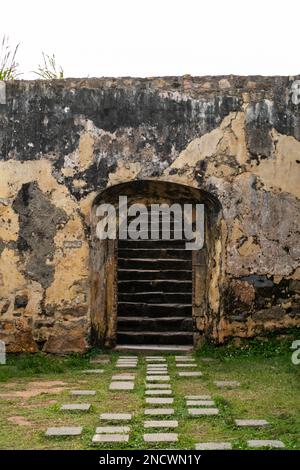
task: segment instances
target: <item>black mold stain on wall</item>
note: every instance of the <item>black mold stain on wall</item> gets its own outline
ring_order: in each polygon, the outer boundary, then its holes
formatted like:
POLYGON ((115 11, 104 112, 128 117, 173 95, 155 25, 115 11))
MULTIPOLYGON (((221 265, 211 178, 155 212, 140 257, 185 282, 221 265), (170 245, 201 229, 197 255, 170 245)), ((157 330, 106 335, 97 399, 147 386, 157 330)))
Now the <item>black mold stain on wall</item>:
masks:
POLYGON ((38 282, 45 288, 49 287, 53 281, 54 273, 54 267, 50 264, 53 258, 55 249, 54 240, 55 235, 59 226, 66 223, 67 219, 66 213, 52 204, 47 197, 39 188, 37 182, 23 184, 13 204, 13 208, 19 216, 20 231, 17 243, 18 248, 24 259, 25 263, 25 268, 27 277, 38 282))

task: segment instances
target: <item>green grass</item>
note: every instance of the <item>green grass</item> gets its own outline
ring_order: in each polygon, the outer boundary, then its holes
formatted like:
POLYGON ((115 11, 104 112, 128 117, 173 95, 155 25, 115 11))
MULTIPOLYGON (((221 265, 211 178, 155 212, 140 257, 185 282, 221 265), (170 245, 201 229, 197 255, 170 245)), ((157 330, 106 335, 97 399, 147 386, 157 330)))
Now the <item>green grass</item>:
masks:
MULTIPOLYGON (((193 449, 195 443, 213 440, 230 440, 236 449, 245 449, 247 439, 281 439, 288 449, 300 449, 300 366, 296 366, 291 363, 291 353, 287 344, 271 339, 268 343, 260 344, 254 342, 248 347, 242 348, 206 346, 194 354, 203 374, 201 378, 178 378, 173 355, 166 356, 168 361, 175 401, 174 405, 175 411, 174 419, 179 421, 178 433, 179 441, 175 444, 151 444, 152 449, 193 449), (188 416, 184 398, 185 394, 211 394, 220 410, 219 416, 192 418, 188 416), (270 423, 269 428, 253 429, 242 429, 235 426, 234 422, 235 418, 266 418, 270 423), (217 389, 213 380, 239 380, 241 387, 234 389, 217 389), (208 363, 201 361, 206 355, 215 360, 208 363)), ((89 358, 100 352, 95 350, 84 356, 75 355, 64 357, 57 357, 43 354, 12 356, 8 356, 8 364, 0 367, 0 394, 40 387, 29 385, 33 382, 60 381, 65 383, 59 393, 45 393, 31 397, 0 397, 1 410, 0 423, 0 449, 95 449, 91 442, 96 426, 100 425, 99 414, 103 412, 129 411, 134 413, 129 443, 124 445, 117 444, 97 445, 97 449, 143 449, 150 448, 143 441, 143 415, 146 363, 142 355, 139 361, 135 390, 131 392, 110 392, 108 388, 118 354, 110 353, 111 365, 89 365, 89 358), (85 428, 82 436, 71 438, 45 438, 44 433, 47 427, 60 425, 81 425, 85 428), (87 414, 60 412, 60 404, 69 402, 92 402, 92 410, 87 414), (73 388, 97 389, 97 396, 85 397, 70 397, 68 391, 73 388), (106 371, 101 375, 83 375, 80 370, 88 367, 100 367, 106 371), (30 421, 31 426, 23 426, 12 423, 8 418, 20 416, 30 421)))

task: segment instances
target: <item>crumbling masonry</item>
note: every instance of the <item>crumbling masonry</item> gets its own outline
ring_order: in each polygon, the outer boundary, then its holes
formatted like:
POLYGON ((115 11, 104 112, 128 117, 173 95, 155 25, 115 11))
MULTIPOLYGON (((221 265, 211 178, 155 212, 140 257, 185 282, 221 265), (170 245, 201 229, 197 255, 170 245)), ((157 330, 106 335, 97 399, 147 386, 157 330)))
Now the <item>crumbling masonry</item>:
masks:
POLYGON ((248 338, 300 325, 300 77, 179 77, 141 79, 119 78, 43 81, 17 81, 0 84, 0 339, 5 340, 8 351, 82 352, 92 344, 114 346, 118 336, 117 289, 117 245, 95 240, 94 208, 99 200, 116 200, 123 190, 132 200, 181 201, 192 198, 206 204, 208 238, 202 251, 193 254, 192 293, 193 341, 196 346, 205 338, 219 344, 232 338, 248 338))

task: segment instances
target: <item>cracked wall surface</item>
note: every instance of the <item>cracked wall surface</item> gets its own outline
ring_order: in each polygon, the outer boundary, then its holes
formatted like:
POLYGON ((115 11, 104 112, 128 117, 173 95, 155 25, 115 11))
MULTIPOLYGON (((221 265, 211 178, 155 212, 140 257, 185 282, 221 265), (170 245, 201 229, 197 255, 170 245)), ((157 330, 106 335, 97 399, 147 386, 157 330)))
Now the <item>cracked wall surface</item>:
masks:
POLYGON ((0 339, 5 339, 9 351, 37 351, 62 352, 83 351, 90 345, 91 289, 90 269, 91 209, 94 200, 101 191, 113 185, 147 179, 177 183, 200 189, 210 194, 220 202, 222 236, 215 242, 214 259, 210 260, 212 277, 208 298, 213 319, 207 329, 200 318, 196 322, 200 334, 220 343, 232 337, 250 337, 300 324, 300 103, 295 97, 295 83, 300 77, 184 77, 144 79, 118 78, 41 81, 15 81, 6 83, 6 103, 0 107, 0 339))

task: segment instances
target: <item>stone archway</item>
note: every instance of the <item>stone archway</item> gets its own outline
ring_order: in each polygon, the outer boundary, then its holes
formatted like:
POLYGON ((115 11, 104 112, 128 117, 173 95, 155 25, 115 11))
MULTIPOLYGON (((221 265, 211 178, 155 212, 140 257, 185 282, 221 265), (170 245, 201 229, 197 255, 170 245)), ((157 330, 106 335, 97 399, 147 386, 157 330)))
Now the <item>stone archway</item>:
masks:
POLYGON ((96 226, 97 222, 96 211, 100 203, 110 203, 117 207, 119 195, 126 195, 128 199, 128 204, 137 203, 152 204, 171 203, 203 203, 205 208, 205 238, 204 247, 200 250, 191 251, 192 275, 191 309, 192 325, 192 342, 195 346, 204 338, 216 338, 222 314, 222 304, 221 299, 223 272, 222 252, 221 207, 217 199, 206 191, 176 183, 163 181, 145 180, 119 184, 111 187, 103 191, 95 198, 92 209, 92 229, 90 262, 91 272, 91 293, 90 297, 91 311, 91 329, 92 343, 101 346, 113 347, 117 344, 118 328, 118 240, 99 240, 96 236, 96 226))

